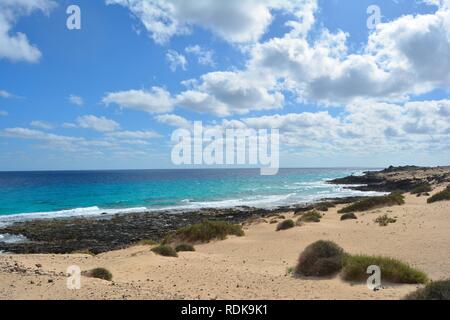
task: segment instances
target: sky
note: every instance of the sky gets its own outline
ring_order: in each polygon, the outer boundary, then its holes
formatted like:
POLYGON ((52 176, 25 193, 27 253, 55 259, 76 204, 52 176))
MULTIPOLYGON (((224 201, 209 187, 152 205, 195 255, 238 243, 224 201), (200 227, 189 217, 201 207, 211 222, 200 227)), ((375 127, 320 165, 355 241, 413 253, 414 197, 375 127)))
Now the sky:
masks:
POLYGON ((171 134, 178 128, 191 128, 193 121, 201 121, 206 128, 275 128, 280 130, 280 161, 282 167, 384 167, 390 165, 450 165, 450 0, 203 0, 199 1, 177 0, 0 0, 0 170, 65 170, 174 168, 171 158, 171 134), (81 29, 69 29, 67 8, 76 4, 80 9, 81 29))

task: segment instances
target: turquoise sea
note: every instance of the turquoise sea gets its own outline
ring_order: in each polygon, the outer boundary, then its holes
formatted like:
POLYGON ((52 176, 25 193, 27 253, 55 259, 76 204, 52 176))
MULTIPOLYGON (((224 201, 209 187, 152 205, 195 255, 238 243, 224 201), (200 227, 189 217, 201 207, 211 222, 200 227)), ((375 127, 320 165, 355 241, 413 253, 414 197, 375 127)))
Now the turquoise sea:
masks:
POLYGON ((336 169, 281 169, 277 176, 261 176, 259 169, 216 169, 194 170, 135 170, 113 171, 64 171, 42 172, 0 172, 0 224, 10 221, 33 218, 76 216, 91 216, 106 213, 133 212, 172 209, 220 208, 242 206, 251 206, 268 208, 283 205, 305 203, 328 197, 343 197, 355 195, 372 194, 349 190, 342 186, 326 184, 327 180, 354 174, 360 174, 367 169, 338 168, 336 169))

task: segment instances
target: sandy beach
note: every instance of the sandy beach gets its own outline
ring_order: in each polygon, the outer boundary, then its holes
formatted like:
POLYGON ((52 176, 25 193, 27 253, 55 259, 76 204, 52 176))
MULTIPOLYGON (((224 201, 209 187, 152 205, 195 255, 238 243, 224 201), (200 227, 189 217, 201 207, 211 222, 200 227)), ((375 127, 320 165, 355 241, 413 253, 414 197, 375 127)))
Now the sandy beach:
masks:
MULTIPOLYGON (((351 283, 341 280, 339 276, 323 279, 299 278, 290 274, 288 269, 295 266, 299 255, 306 246, 317 240, 332 240, 344 248, 347 252, 355 254, 361 253, 387 256, 400 259, 423 271, 433 280, 448 278, 450 274, 450 251, 448 247, 450 239, 450 202, 426 203, 427 197, 419 197, 407 193, 405 197, 405 205, 377 209, 357 214, 358 220, 341 221, 337 211, 342 205, 329 209, 320 223, 309 223, 286 231, 276 232, 276 224, 269 223, 271 218, 245 224, 245 237, 230 237, 223 241, 216 241, 195 246, 196 252, 181 252, 178 258, 162 257, 150 251, 151 246, 133 246, 126 249, 103 253, 95 256, 80 254, 28 254, 22 255, 6 254, 0 255, 0 299, 399 299, 418 288, 418 285, 397 285, 383 283, 384 288, 376 292, 369 290, 364 283, 351 283), (66 269, 72 265, 78 265, 83 271, 98 267, 105 267, 113 273, 113 282, 85 277, 81 277, 81 290, 68 290, 66 284, 66 269), (397 218, 397 222, 384 228, 374 223, 374 219, 384 214, 397 218)), ((293 218, 293 212, 285 212, 284 218, 293 218)), ((442 190, 442 185, 433 192, 442 190)))

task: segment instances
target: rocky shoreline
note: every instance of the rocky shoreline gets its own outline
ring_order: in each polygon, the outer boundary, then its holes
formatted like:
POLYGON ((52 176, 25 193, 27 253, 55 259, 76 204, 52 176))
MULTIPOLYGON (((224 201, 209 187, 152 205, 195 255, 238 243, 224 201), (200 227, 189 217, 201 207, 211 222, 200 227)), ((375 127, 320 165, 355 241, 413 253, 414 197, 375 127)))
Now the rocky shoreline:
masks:
POLYGON ((347 188, 354 190, 363 191, 394 192, 392 191, 410 192, 415 188, 426 183, 431 184, 440 184, 446 182, 450 182, 450 167, 440 167, 432 168, 412 166, 394 167, 392 166, 381 171, 374 171, 366 172, 361 176, 349 176, 332 180, 328 183, 343 185, 352 185, 347 188))
MULTIPOLYGON (((88 252, 94 254, 125 248, 141 240, 149 240, 160 241, 168 233, 186 225, 197 223, 206 220, 220 220, 235 223, 243 223, 247 221, 271 216, 288 211, 307 211, 315 208, 320 204, 313 204, 269 209, 262 209, 246 207, 227 209, 204 209, 196 211, 178 212, 151 212, 120 214, 109 216, 101 216, 93 218, 72 218, 44 219, 18 222, 0 229, 0 234, 20 235, 26 237, 26 242, 8 243, 0 242, 0 251, 22 254, 33 253, 54 253, 58 254, 80 252, 88 252)), ((388 192, 400 190, 406 192, 423 183, 433 183, 450 182, 450 168, 391 167, 382 171, 374 172, 367 172, 361 176, 351 176, 330 181, 329 183, 347 185, 352 189, 362 191, 373 191, 388 192)), ((331 202, 335 204, 349 203, 360 199, 352 197, 340 199, 324 199, 323 201, 331 202)))

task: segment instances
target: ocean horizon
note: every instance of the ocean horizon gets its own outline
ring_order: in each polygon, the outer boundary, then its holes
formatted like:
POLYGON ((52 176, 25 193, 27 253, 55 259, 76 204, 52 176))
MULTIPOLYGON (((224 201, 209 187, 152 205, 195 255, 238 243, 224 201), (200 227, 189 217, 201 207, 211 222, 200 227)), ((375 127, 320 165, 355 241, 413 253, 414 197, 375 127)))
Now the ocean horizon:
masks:
POLYGON ((328 198, 368 195, 374 195, 378 193, 350 190, 344 186, 328 184, 328 180, 351 175, 358 175, 377 168, 282 168, 277 176, 260 176, 258 168, 222 169, 176 169, 116 170, 73 170, 51 171, 8 171, 0 172, 0 223, 26 219, 66 217, 168 210, 194 210, 204 208, 228 208, 244 206, 263 208, 272 208, 285 205, 304 204, 328 198))

